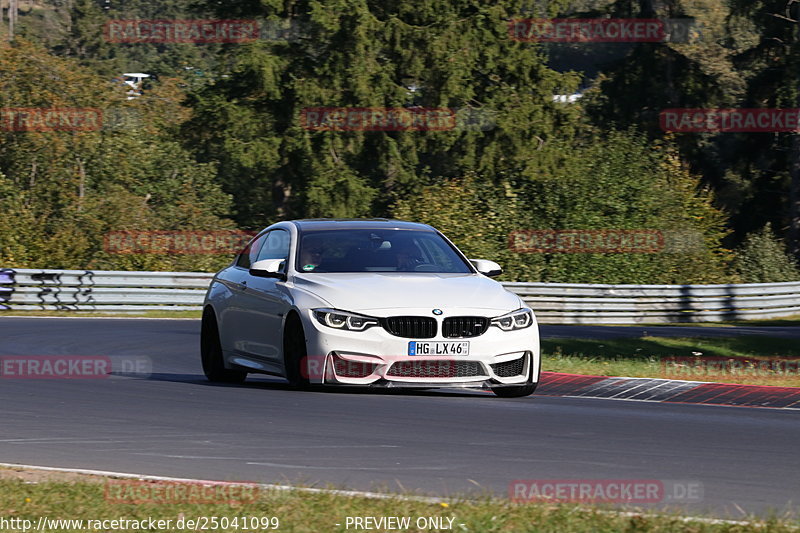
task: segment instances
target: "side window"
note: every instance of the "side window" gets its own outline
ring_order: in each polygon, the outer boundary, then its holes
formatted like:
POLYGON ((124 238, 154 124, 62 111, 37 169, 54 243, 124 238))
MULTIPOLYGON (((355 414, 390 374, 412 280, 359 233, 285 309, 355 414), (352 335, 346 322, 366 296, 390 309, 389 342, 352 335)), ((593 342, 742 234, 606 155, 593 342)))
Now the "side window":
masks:
POLYGON ((268 233, 260 236, 251 241, 240 253, 236 262, 236 266, 247 269, 249 269, 251 264, 257 260, 258 254, 263 246, 266 239, 269 234, 268 233))
MULTIPOLYGON (((272 259, 282 259, 288 262, 288 258, 290 249, 290 236, 288 231, 282 230, 273 230, 267 234, 267 239, 257 255, 257 260, 272 259)), ((284 270, 286 266, 284 263, 284 270)))

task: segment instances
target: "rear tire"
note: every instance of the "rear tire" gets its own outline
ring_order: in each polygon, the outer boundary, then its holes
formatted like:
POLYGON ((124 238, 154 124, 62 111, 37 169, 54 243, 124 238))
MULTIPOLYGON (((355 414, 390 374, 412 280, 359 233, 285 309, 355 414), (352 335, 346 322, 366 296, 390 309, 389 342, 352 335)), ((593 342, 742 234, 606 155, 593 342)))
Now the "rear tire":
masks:
POLYGON ((225 367, 216 319, 213 312, 209 309, 203 315, 201 329, 201 360, 204 373, 208 380, 212 382, 225 383, 241 383, 247 378, 247 372, 242 370, 227 369, 225 367))
POLYGON ((307 350, 305 336, 302 324, 300 319, 296 314, 292 314, 288 319, 285 328, 283 341, 284 363, 286 373, 286 377, 292 387, 303 389, 308 387, 310 383, 307 369, 303 369, 307 364, 307 350))

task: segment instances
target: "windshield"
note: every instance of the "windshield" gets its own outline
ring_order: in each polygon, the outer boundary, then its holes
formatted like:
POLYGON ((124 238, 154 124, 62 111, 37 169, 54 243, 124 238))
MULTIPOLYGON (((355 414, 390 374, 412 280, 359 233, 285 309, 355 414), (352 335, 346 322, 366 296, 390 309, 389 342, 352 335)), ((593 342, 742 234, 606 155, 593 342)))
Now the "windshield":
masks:
POLYGON ((456 252, 451 245, 435 232, 408 230, 395 230, 366 229, 364 230, 327 230, 302 233, 296 267, 299 272, 309 273, 314 272, 336 273, 351 272, 401 272, 472 273, 470 267, 456 252))

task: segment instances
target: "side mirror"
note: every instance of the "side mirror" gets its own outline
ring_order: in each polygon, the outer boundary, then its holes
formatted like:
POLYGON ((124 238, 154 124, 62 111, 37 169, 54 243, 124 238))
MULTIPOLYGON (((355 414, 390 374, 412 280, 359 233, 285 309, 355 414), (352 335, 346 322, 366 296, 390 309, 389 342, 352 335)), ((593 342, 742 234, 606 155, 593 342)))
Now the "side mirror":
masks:
POLYGON ((488 277, 494 277, 499 276, 502 272, 502 267, 495 262, 487 260, 479 259, 469 259, 470 262, 475 268, 478 272, 488 277))
POLYGON ((252 264, 249 270, 250 274, 257 277, 272 278, 276 278, 284 281, 287 279, 286 274, 280 271, 283 267, 285 263, 285 259, 263 259, 252 264))

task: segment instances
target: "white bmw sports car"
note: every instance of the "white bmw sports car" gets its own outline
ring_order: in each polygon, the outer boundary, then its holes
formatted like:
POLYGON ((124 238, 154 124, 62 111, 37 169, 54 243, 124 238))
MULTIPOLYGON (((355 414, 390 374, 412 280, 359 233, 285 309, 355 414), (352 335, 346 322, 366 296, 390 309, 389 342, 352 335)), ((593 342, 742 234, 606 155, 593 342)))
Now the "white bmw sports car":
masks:
POLYGON ((428 225, 385 219, 334 220, 323 219, 280 222, 265 229, 251 241, 230 266, 216 274, 206 295, 202 321, 201 352, 203 371, 210 381, 242 382, 250 372, 282 376, 299 388, 310 384, 385 387, 450 388, 488 388, 501 397, 530 396, 538 383, 540 364, 538 327, 534 314, 519 297, 488 277, 499 275, 502 268, 492 261, 467 259, 444 235, 428 225))

